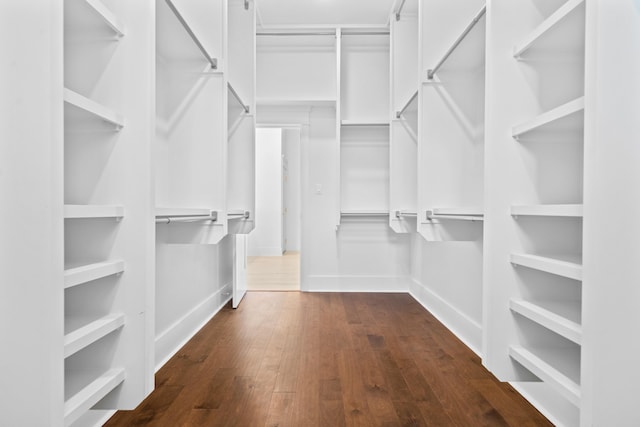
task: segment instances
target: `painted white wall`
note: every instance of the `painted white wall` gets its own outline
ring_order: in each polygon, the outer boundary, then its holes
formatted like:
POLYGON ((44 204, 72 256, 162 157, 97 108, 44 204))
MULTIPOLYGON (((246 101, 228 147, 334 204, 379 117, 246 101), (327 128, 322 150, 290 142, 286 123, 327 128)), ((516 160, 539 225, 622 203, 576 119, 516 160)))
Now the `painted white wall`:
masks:
POLYGON ((256 227, 249 236, 248 256, 281 256, 283 252, 283 238, 282 215, 283 200, 282 189, 282 129, 272 128, 257 128, 256 133, 256 227))
POLYGON ((286 165, 284 181, 284 203, 286 211, 285 214, 285 250, 290 251, 300 251, 301 245, 300 235, 301 233, 301 170, 300 165, 301 133, 299 128, 284 128, 282 134, 282 143, 284 158, 286 165))

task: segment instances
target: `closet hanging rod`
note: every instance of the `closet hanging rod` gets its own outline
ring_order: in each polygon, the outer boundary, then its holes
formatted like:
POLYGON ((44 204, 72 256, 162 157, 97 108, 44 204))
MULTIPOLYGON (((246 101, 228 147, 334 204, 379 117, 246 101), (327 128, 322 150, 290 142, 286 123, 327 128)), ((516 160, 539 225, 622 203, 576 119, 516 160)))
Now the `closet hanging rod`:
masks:
MULTIPOLYGON (((256 35, 259 36, 334 36, 337 34, 334 32, 329 32, 318 31, 314 32, 257 32, 256 35)), ((364 31, 360 32, 356 31, 350 32, 342 32, 341 34, 344 36, 372 35, 388 35, 391 33, 388 31, 364 31)))
POLYGON ((250 108, 249 105, 244 104, 244 103, 238 94, 229 82, 228 84, 228 88, 236 99, 241 105, 244 110, 244 112, 248 114, 250 112, 250 108))
POLYGON ((413 217, 417 218, 418 215, 417 212, 408 212, 397 210, 396 209, 395 214, 396 218, 409 217, 413 217))
POLYGON ((178 20, 184 28, 205 58, 210 64, 212 69, 217 69, 217 59, 210 56, 206 50, 189 25, 174 5, 172 0, 165 0, 165 1, 178 20))
POLYGON ((396 118, 399 119, 400 119, 402 115, 413 101, 418 95, 418 93, 420 92, 416 91, 407 102, 403 108, 399 111, 396 112, 396 118))
POLYGON ((474 27, 485 14, 486 12, 486 6, 485 4, 473 19, 471 23, 466 27, 462 34, 458 37, 454 43, 436 65, 433 69, 429 69, 427 72, 427 79, 432 80, 435 74, 448 58, 455 50, 474 27))
POLYGON ((406 1, 407 0, 402 0, 401 4, 400 5, 395 14, 396 21, 399 21, 401 17, 401 13, 406 1))
POLYGON ((358 211, 341 211, 341 214, 340 212, 341 217, 388 217, 390 213, 386 212, 358 211))
POLYGON ((193 215, 187 215, 165 216, 157 216, 155 222, 158 223, 163 223, 168 224, 173 222, 177 222, 208 221, 217 221, 217 212, 213 211, 209 214, 193 215))
POLYGON ((228 220, 247 219, 251 218, 250 217, 250 211, 231 211, 227 213, 227 216, 228 220))

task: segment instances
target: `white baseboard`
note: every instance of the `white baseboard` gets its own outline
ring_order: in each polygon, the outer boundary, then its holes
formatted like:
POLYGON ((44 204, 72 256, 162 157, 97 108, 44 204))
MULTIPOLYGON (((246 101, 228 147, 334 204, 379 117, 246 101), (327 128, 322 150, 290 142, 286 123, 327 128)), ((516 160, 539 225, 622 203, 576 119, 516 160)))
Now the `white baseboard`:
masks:
POLYGON ((481 357, 482 339, 482 327, 481 325, 453 306, 441 297, 413 278, 409 293, 424 307, 452 332, 469 348, 481 357))
POLYGON ((305 291, 316 292, 371 292, 394 293, 408 293, 411 280, 409 277, 387 276, 346 276, 324 275, 311 275, 302 278, 301 289, 305 291))
POLYGON ((218 290, 192 309, 155 338, 155 359, 156 363, 155 370, 156 372, 179 350, 216 314, 225 306, 232 297, 232 285, 231 282, 218 290))
POLYGON ((247 256, 283 256, 283 251, 281 247, 250 247, 247 256))

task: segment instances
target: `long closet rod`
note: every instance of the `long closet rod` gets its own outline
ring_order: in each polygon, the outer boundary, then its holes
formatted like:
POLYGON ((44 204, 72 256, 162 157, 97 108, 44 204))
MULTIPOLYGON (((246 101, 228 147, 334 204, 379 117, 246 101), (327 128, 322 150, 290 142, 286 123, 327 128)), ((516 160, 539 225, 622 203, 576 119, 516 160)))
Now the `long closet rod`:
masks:
POLYGON ((250 108, 249 105, 245 104, 244 103, 238 94, 230 83, 228 83, 228 88, 232 94, 241 105, 244 110, 244 112, 248 114, 250 112, 250 108))
POLYGON ((388 217, 390 213, 386 212, 370 212, 364 211, 360 212, 356 211, 352 211, 344 212, 346 211, 341 211, 340 215, 346 217, 388 217))
POLYGON ((209 214, 193 215, 164 216, 156 217, 155 223, 163 223, 168 224, 172 222, 178 222, 209 221, 217 221, 217 212, 214 211, 209 214))
POLYGON ((418 215, 417 212, 409 212, 397 210, 396 209, 395 214, 396 218, 409 217, 413 217, 417 218, 418 215))
POLYGON ((396 112, 396 118, 399 119, 400 119, 402 115, 413 101, 418 95, 418 93, 420 92, 416 91, 407 102, 403 108, 399 111, 396 112))
POLYGON ((171 0, 165 0, 167 4, 178 20, 184 28, 198 48, 206 59, 210 64, 212 69, 217 69, 217 59, 210 56, 206 50, 189 25, 180 13, 171 0))
POLYGON ((395 14, 396 21, 399 21, 401 17, 401 13, 406 1, 407 0, 402 0, 401 4, 400 5, 395 14))
POLYGON ((227 213, 228 220, 249 219, 250 217, 250 211, 231 211, 227 213))
MULTIPOLYGON (((259 36, 334 36, 337 34, 335 32, 321 31, 317 31, 313 32, 257 32, 256 35, 259 36)), ((347 36, 370 35, 388 35, 391 33, 388 31, 376 31, 360 32, 355 31, 351 32, 343 32, 342 35, 347 36)))
POLYGON ((485 4, 473 19, 471 23, 467 26, 463 32, 457 39, 434 68, 427 71, 427 78, 431 81, 438 70, 469 33, 479 21, 486 13, 486 6, 485 4))

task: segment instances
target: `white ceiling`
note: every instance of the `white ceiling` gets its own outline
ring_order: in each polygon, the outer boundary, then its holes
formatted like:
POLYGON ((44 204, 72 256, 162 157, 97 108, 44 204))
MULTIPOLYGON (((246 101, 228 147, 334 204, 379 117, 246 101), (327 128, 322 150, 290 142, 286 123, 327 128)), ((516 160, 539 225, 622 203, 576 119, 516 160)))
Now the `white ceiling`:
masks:
POLYGON ((400 0, 255 0, 258 16, 258 25, 265 27, 306 26, 375 26, 384 25, 388 23, 390 13, 396 2, 399 4, 400 0))

